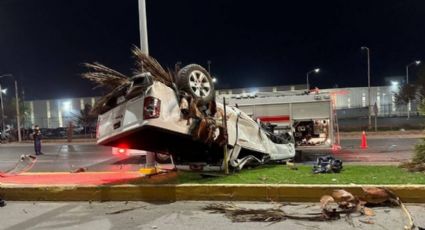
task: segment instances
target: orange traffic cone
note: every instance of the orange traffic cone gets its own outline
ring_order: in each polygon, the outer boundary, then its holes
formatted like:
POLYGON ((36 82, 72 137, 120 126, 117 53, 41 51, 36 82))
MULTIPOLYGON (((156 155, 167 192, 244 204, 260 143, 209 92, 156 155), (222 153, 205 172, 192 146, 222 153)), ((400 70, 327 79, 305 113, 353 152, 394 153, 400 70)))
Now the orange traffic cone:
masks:
POLYGON ((366 135, 365 131, 362 132, 361 143, 361 149, 366 149, 368 148, 366 135))

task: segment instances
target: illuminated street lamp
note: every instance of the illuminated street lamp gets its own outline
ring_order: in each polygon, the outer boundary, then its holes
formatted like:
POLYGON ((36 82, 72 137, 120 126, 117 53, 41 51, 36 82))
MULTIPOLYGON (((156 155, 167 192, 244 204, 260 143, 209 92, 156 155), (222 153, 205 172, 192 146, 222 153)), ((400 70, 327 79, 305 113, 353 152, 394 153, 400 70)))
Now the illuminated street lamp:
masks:
POLYGON ((8 89, 2 89, 1 84, 0 85, 0 95, 1 111, 1 121, 2 127, 1 134, 3 138, 5 134, 4 133, 5 128, 4 119, 4 109, 3 96, 1 95, 6 94, 7 90, 8 89))
POLYGON ((368 129, 370 130, 372 126, 371 121, 371 96, 370 79, 370 49, 367 47, 364 46, 360 48, 363 50, 366 50, 367 54, 367 63, 368 69, 367 73, 368 77, 368 129))
POLYGON ((410 63, 407 65, 406 66, 406 84, 409 84, 409 67, 413 65, 417 65, 416 66, 422 63, 421 62, 420 60, 415 60, 417 61, 414 61, 410 63))
POLYGON ((306 79, 307 89, 308 92, 310 90, 309 83, 309 74, 314 73, 318 73, 320 72, 320 68, 316 68, 312 70, 308 72, 307 71, 306 77, 307 75, 306 79))
MULTIPOLYGON (((18 142, 21 142, 22 140, 21 134, 20 117, 19 101, 18 92, 18 86, 16 78, 15 78, 14 82, 15 86, 16 109, 17 119, 18 140, 18 142)), ((0 94, 2 118, 2 135, 4 135, 4 116, 3 99, 2 95, 3 93, 6 94, 6 88, 4 92, 2 89, 0 84, 0 94)), ((3 74, 5 75, 0 75, 0 79, 4 77, 15 77, 11 74, 3 74)))
MULTIPOLYGON (((412 62, 407 65, 406 66, 406 84, 409 85, 409 67, 413 65, 414 65, 418 66, 417 65, 421 64, 421 61, 419 60, 417 60, 412 62)), ((409 97, 407 112, 407 119, 411 118, 410 117, 410 115, 411 103, 410 99, 409 97)))

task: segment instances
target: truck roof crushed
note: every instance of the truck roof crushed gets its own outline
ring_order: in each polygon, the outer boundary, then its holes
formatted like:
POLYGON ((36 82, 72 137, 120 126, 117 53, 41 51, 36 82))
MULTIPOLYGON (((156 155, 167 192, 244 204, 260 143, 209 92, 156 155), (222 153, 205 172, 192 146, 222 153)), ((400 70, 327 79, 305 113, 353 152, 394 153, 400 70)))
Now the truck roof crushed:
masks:
POLYGON ((179 69, 166 71, 155 59, 145 54, 134 46, 133 51, 135 62, 134 76, 129 77, 99 63, 85 64, 91 70, 82 76, 95 83, 96 87, 102 87, 111 91, 96 101, 93 111, 99 114, 97 132, 98 144, 170 154, 178 163, 197 162, 205 162, 210 165, 218 165, 223 164, 223 150, 225 145, 229 150, 229 164, 236 169, 240 169, 246 164, 262 164, 270 160, 280 161, 294 157, 295 153, 294 143, 291 133, 285 133, 276 135, 259 122, 254 121, 251 117, 236 107, 226 106, 216 102, 214 83, 210 75, 201 65, 191 64, 179 69), (224 116, 227 123, 225 127, 223 120, 224 116))

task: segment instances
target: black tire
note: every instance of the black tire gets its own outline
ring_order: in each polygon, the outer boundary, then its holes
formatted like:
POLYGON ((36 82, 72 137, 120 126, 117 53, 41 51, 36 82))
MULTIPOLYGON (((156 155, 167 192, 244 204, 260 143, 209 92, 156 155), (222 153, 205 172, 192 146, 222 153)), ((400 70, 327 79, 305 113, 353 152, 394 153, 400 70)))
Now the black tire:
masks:
POLYGON ((170 156, 169 154, 159 153, 155 153, 155 161, 160 164, 162 164, 171 163, 170 156))
POLYGON ((215 96, 214 85, 213 81, 211 77, 207 71, 201 66, 196 64, 190 64, 181 69, 178 73, 177 85, 180 90, 184 91, 192 96, 197 99, 199 104, 206 104, 213 100, 215 96))

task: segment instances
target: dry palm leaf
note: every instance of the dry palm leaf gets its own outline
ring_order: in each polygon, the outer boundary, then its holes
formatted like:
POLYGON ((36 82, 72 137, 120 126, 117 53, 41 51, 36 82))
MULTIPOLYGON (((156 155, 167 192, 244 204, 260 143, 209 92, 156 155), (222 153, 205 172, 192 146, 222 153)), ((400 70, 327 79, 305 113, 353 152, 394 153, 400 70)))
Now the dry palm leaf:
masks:
POLYGON ((157 60, 148 55, 140 50, 138 47, 134 47, 132 51, 135 59, 136 61, 135 65, 136 63, 135 75, 140 74, 144 72, 150 72, 154 80, 161 82, 170 87, 172 86, 173 82, 173 75, 170 70, 169 72, 165 71, 163 67, 159 64, 157 60))
POLYGON ((329 211, 325 209, 321 213, 317 213, 302 215, 296 215, 286 214, 283 210, 274 208, 266 209, 249 209, 226 204, 211 204, 204 207, 204 210, 211 211, 214 213, 223 213, 230 219, 234 222, 273 222, 280 221, 288 219, 298 220, 315 221, 326 221, 340 219, 340 213, 348 213, 345 211, 337 211, 335 210, 329 211))
POLYGON ((88 68, 91 70, 90 71, 86 73, 82 74, 83 78, 87 79, 91 81, 96 84, 96 88, 98 87, 102 87, 111 90, 116 88, 122 85, 130 82, 129 78, 119 72, 105 66, 99 63, 96 62, 92 64, 91 63, 87 63, 83 64, 88 68))
MULTIPOLYGON (((96 85, 95 88, 101 87, 111 91, 110 92, 98 100, 93 108, 93 112, 101 113, 110 109, 108 105, 110 101, 120 96, 124 96, 126 94, 125 90, 131 85, 131 79, 125 75, 117 71, 96 62, 94 63, 88 63, 84 64, 89 70, 89 72, 82 74, 83 78, 90 80, 96 85)), ((136 47, 134 47, 132 51, 135 58, 135 63, 136 69, 135 74, 140 74, 144 72, 150 72, 152 76, 153 80, 161 82, 170 87, 173 85, 173 72, 169 70, 168 72, 164 70, 162 66, 153 58, 146 54, 136 47)), ((115 106, 113 102, 111 106, 115 106)))

